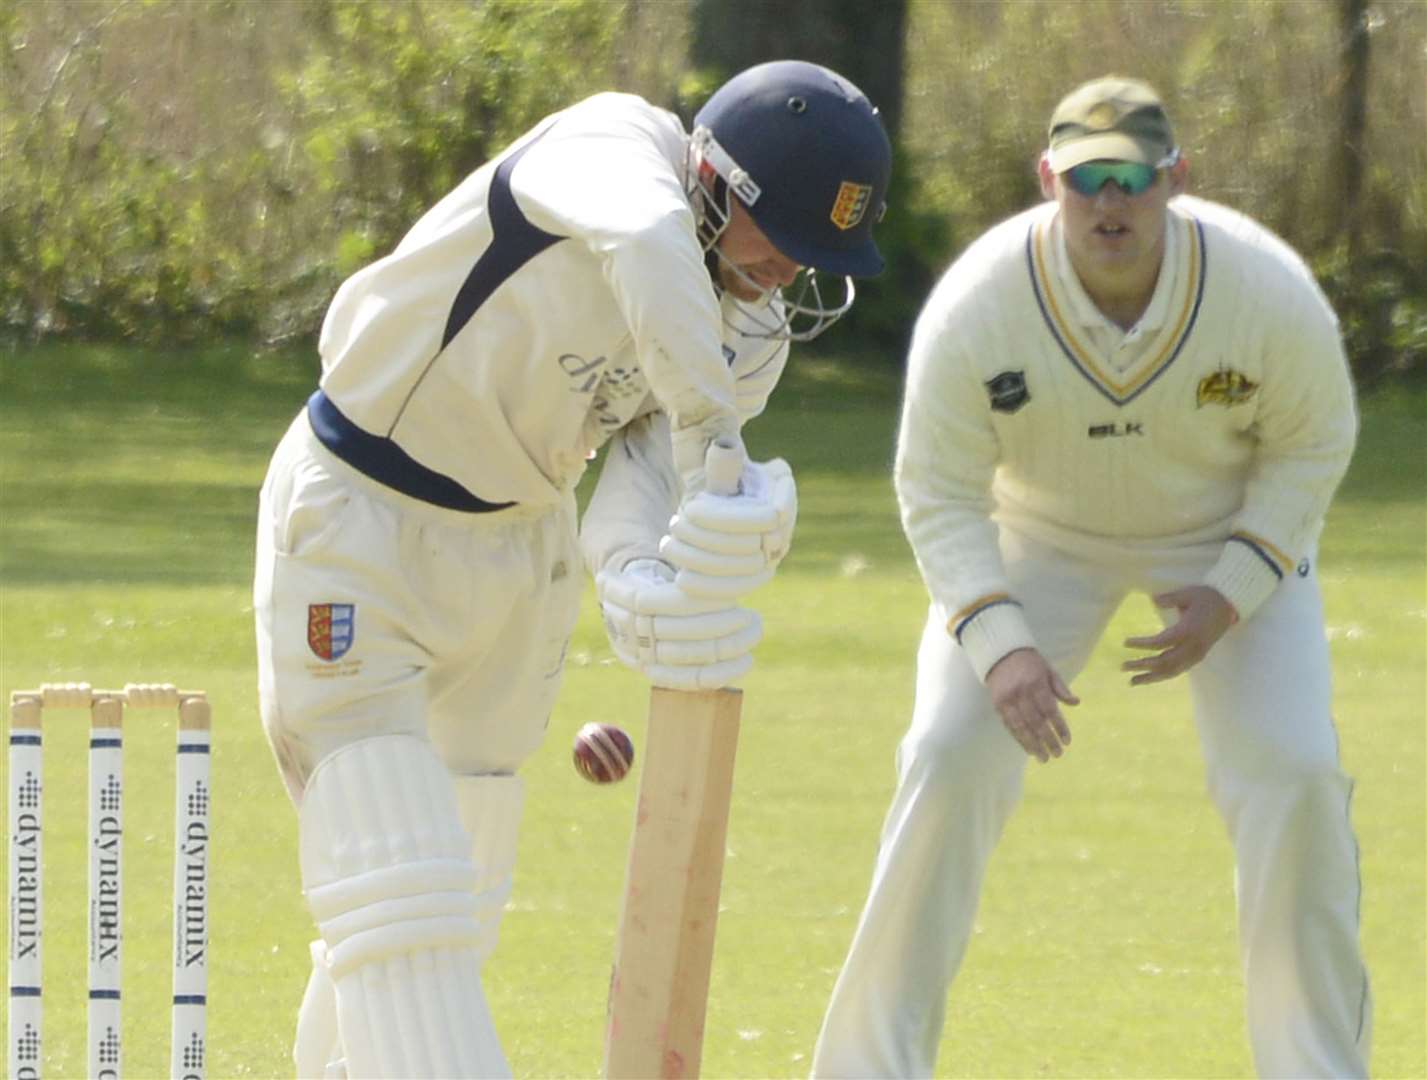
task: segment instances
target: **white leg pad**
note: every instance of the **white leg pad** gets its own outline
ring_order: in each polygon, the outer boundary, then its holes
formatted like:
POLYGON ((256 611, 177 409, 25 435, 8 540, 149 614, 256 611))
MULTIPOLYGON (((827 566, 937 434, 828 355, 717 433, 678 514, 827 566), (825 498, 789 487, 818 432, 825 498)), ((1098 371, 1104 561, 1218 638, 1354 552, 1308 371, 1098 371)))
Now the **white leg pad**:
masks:
POLYGON ((312 972, 299 1010, 293 1056, 297 1077, 301 1080, 322 1080, 332 1074, 329 1067, 340 1060, 343 1053, 338 1029, 336 995, 326 962, 326 944, 320 939, 311 943, 310 950, 313 962, 312 972))
POLYGON ((476 917, 480 927, 477 949, 483 963, 496 947, 501 918, 511 891, 517 854, 518 831, 523 812, 524 784, 520 777, 512 775, 467 775, 454 778, 461 820, 472 841, 471 856, 476 869, 476 917))
POLYGON ((470 841, 460 822, 452 780, 429 742, 410 736, 380 736, 350 744, 321 761, 308 781, 299 813, 300 862, 304 889, 324 943, 320 958, 332 983, 347 1074, 352 1077, 485 1077, 510 1075, 481 988, 475 896, 476 872, 469 855, 470 841))

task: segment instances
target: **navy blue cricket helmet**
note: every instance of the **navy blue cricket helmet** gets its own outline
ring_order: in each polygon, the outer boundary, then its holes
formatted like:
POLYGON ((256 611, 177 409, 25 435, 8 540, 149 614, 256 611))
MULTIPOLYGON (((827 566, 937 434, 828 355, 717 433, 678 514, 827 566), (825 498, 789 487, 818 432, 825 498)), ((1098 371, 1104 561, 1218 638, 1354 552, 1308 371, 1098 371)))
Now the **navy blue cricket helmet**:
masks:
POLYGON ((892 155, 890 142, 875 107, 855 85, 826 67, 802 61, 786 60, 757 65, 735 76, 719 88, 695 116, 695 141, 703 140, 702 152, 748 209, 756 224, 783 253, 802 265, 830 273, 862 277, 879 274, 885 265, 871 232, 885 211, 892 155))

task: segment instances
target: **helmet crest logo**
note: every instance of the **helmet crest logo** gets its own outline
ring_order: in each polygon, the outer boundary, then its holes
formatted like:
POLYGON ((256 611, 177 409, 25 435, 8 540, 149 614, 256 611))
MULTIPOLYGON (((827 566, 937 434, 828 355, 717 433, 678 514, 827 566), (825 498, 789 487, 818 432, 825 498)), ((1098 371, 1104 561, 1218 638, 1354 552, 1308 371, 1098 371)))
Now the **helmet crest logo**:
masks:
POLYGON ((842 230, 852 229, 861 222, 867 210, 873 186, 844 180, 839 186, 830 215, 831 222, 842 230))

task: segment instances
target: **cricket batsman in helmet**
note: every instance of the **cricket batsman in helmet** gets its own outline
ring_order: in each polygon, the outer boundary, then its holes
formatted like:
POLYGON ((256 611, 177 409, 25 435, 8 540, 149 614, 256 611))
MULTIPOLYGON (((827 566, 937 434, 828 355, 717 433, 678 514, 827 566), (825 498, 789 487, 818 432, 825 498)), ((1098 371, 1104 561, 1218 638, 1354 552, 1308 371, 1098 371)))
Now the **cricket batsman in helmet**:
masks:
POLYGON ((847 79, 814 64, 783 60, 743 71, 711 96, 689 134, 673 114, 631 94, 600 93, 543 119, 423 214, 395 248, 341 284, 320 333, 321 380, 276 449, 260 497, 254 592, 263 726, 296 811, 302 891, 317 927, 309 985, 298 1012, 295 1063, 299 1076, 502 1076, 510 1071, 488 1009, 480 976, 510 890, 525 791, 518 771, 543 740, 581 598, 581 562, 591 571, 614 654, 658 685, 692 690, 730 685, 747 672, 762 623, 740 600, 771 577, 790 546, 797 492, 786 461, 748 462, 740 430, 763 410, 787 362, 789 342, 817 336, 851 307, 854 279, 882 270, 872 231, 884 213, 892 153, 876 109, 847 79), (705 471, 711 449, 733 464, 734 496, 712 496, 705 471), (577 520, 575 487, 597 453, 605 462, 582 522, 577 520))

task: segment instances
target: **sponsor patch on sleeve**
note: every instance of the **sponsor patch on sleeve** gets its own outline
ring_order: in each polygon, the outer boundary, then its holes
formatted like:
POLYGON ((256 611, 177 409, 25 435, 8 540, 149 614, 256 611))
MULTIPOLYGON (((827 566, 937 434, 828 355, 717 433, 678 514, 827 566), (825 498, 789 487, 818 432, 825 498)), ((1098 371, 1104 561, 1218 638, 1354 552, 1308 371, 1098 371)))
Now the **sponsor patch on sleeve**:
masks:
POLYGON ((1023 370, 1001 372, 985 382, 989 397, 991 410, 998 412, 1015 413, 1031 399, 1023 370))

